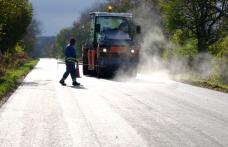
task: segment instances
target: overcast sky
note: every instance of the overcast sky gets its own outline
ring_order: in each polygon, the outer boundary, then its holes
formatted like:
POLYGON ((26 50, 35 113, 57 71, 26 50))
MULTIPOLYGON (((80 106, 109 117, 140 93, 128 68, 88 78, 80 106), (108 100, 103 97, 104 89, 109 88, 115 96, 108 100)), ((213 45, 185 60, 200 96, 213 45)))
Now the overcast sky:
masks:
POLYGON ((80 12, 84 11, 83 10, 88 8, 97 3, 101 2, 103 0, 30 0, 30 2, 32 2, 34 10, 35 16, 36 19, 41 22, 42 36, 53 36, 55 35, 63 28, 71 26, 76 19, 80 16, 80 12))

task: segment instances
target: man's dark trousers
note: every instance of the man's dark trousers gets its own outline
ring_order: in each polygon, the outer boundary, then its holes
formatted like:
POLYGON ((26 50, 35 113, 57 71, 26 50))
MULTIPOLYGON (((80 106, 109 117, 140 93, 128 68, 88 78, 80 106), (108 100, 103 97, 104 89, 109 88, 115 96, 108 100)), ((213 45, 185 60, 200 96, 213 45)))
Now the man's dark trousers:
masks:
POLYGON ((70 73, 72 80, 72 81, 76 81, 76 72, 75 63, 71 62, 66 62, 66 72, 64 74, 62 79, 64 80, 67 79, 67 78, 70 73))

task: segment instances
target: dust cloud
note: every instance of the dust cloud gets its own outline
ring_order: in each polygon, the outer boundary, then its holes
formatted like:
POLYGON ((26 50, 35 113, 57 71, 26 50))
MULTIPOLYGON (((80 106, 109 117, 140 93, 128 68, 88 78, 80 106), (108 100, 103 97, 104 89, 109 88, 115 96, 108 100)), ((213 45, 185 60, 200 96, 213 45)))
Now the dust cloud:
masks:
MULTIPOLYGON (((176 47, 174 44, 166 38, 162 29, 162 23, 161 16, 156 12, 144 5, 143 5, 132 11, 134 18, 135 23, 141 26, 142 30, 141 35, 137 39, 141 46, 140 55, 140 62, 138 68, 138 73, 147 75, 154 79, 159 80, 169 80, 175 76, 175 79, 180 81, 184 79, 188 81, 189 75, 196 75, 201 78, 208 78, 214 71, 214 65, 219 64, 210 54, 206 53, 196 55, 193 59, 171 57, 167 60, 163 60, 162 54, 165 49, 169 49, 171 50, 176 47)), ((125 68, 121 68, 117 73, 115 78, 119 80, 127 79, 127 80, 131 79, 129 75, 130 73, 125 70, 125 68)))

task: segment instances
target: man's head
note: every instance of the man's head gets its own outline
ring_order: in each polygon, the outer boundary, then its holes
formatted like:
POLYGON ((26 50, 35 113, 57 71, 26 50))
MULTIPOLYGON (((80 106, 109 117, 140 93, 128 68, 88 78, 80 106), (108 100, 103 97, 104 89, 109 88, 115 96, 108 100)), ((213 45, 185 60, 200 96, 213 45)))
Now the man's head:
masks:
POLYGON ((72 38, 71 40, 70 38, 70 43, 71 45, 75 45, 75 41, 76 42, 74 38, 72 38))

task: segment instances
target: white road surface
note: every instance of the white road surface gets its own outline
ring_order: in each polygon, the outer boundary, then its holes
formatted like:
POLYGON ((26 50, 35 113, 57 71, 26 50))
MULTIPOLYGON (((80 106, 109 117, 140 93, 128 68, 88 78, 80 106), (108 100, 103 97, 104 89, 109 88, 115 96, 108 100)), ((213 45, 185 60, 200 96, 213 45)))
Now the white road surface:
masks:
POLYGON ((65 65, 58 65, 56 59, 41 59, 36 67, 25 79, 23 83, 0 110, 0 147, 228 147, 228 94, 218 92, 163 79, 157 79, 153 77, 138 74, 137 79, 128 81, 123 81, 103 79, 99 79, 92 77, 83 77, 77 80, 83 85, 79 87, 71 87, 71 81, 70 76, 66 82, 69 86, 63 87, 58 82, 64 71, 65 65))

